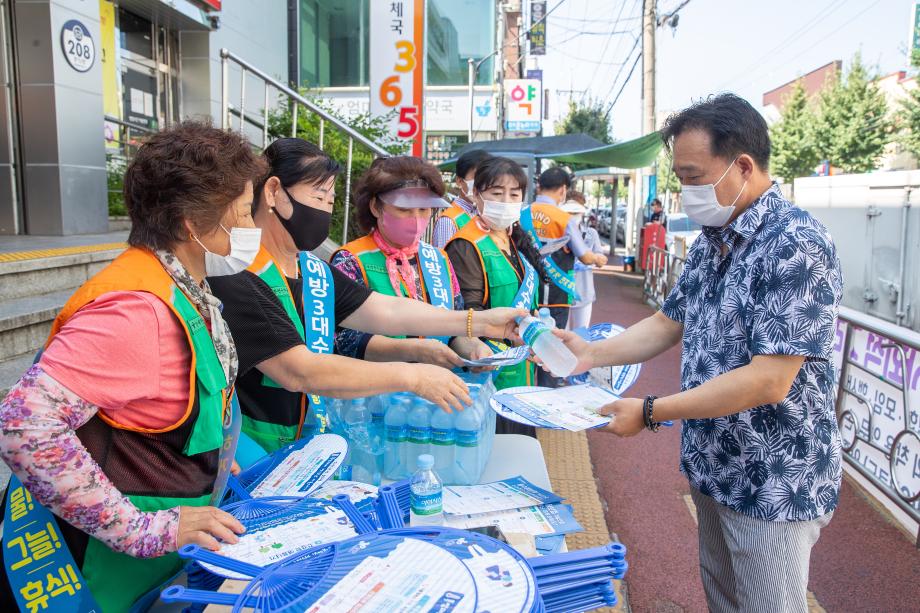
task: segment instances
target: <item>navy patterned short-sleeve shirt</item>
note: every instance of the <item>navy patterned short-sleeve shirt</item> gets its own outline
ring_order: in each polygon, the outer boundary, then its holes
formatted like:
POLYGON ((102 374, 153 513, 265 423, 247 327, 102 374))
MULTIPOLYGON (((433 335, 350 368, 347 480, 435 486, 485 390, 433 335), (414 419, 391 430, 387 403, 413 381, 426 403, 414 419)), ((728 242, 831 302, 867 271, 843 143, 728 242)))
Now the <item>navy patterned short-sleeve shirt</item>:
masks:
POLYGON ((806 358, 786 398, 778 404, 765 405, 724 417, 683 421, 680 466, 694 488, 740 513, 769 521, 802 521, 816 518, 836 509, 841 478, 840 438, 836 422, 833 396, 834 380, 832 351, 837 311, 842 291, 842 277, 835 247, 826 229, 807 212, 786 201, 775 184, 725 228, 706 228, 690 249, 683 271, 661 310, 670 319, 683 323, 681 381, 683 390, 694 388, 724 373, 749 364, 755 355, 800 355, 806 358))

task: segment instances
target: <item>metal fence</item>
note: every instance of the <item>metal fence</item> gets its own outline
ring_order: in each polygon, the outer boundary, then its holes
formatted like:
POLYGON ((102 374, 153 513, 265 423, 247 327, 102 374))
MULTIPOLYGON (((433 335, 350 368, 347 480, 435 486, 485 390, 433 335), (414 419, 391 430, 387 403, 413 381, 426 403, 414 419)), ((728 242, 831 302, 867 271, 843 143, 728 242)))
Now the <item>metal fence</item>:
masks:
MULTIPOLYGON (((838 317, 843 329, 842 360, 837 390, 836 409, 838 422, 843 440, 843 457, 846 462, 914 521, 920 522, 920 512, 915 503, 920 497, 920 439, 916 414, 911 408, 911 389, 919 374, 915 362, 920 353, 920 334, 911 330, 842 306, 838 317), (865 361, 858 361, 859 352, 854 350, 854 338, 861 333, 871 333, 877 348, 893 354, 897 358, 891 369, 882 368, 881 375, 866 368, 865 361), (894 388, 901 396, 899 416, 897 399, 876 390, 870 394, 871 384, 879 382, 894 388), (865 451, 866 446, 884 457, 888 467, 878 465, 865 451), (865 409, 865 415, 859 415, 846 401, 849 396, 865 409), (879 422, 889 419, 887 426, 895 425, 896 431, 886 435, 879 422)), ((920 548, 920 530, 915 544, 920 548)))
POLYGON ((677 280, 684 266, 685 259, 655 246, 650 246, 644 263, 644 281, 643 288, 644 294, 649 301, 660 307, 677 280))
POLYGON ((263 149, 269 144, 269 119, 271 96, 273 91, 289 106, 291 114, 291 137, 297 137, 298 112, 312 113, 319 118, 319 128, 318 147, 323 148, 327 125, 348 137, 347 157, 345 167, 345 219, 343 231, 343 243, 347 242, 354 145, 363 146, 376 157, 385 157, 390 155, 387 150, 357 131, 346 123, 315 104, 283 83, 275 79, 226 49, 221 49, 222 91, 221 121, 223 129, 234 129, 234 120, 239 131, 243 132, 245 126, 249 125, 261 131, 261 145, 263 149), (262 111, 252 112, 246 109, 247 91, 247 81, 255 80, 263 95, 262 111), (231 63, 240 69, 239 106, 231 103, 230 84, 230 69, 231 63))

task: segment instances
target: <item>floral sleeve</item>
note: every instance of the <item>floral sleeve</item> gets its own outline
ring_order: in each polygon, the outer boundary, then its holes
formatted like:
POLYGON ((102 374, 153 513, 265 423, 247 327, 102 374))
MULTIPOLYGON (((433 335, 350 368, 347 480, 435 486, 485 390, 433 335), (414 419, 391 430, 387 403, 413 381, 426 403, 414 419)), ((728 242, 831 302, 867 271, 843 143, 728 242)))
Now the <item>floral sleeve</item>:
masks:
POLYGON ((99 408, 83 400, 43 371, 40 365, 33 365, 0 405, 0 455, 35 498, 58 516, 117 551, 139 558, 156 557, 177 550, 178 507, 151 513, 142 512, 114 486, 77 437, 75 431, 90 420, 99 408))
MULTIPOLYGON (((335 345, 336 353, 348 357, 363 359, 363 353, 372 335, 359 331, 346 328, 338 328, 335 335, 335 345)), ((341 250, 334 255, 331 261, 331 265, 339 270, 358 284, 365 287, 365 282, 356 258, 352 253, 346 250, 341 250)))

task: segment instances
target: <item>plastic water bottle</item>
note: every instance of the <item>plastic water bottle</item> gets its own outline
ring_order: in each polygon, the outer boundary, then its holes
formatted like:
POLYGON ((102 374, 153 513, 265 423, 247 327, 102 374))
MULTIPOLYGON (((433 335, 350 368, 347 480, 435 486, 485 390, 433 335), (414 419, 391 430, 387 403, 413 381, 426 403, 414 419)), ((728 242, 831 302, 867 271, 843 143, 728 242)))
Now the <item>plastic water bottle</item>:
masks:
POLYGON ((352 400, 347 407, 344 415, 345 429, 348 435, 349 451, 351 463, 352 479, 360 482, 369 483, 373 482, 373 472, 371 446, 367 406, 365 398, 357 398, 352 400))
POLYGON ((385 430, 384 473, 387 478, 395 480, 403 478, 410 472, 406 462, 408 430, 408 418, 409 400, 401 396, 395 395, 391 397, 384 419, 385 430))
POLYGON ((483 424, 482 414, 475 404, 461 412, 455 414, 454 422, 455 436, 455 455, 453 481, 458 484, 469 485, 477 483, 481 472, 482 464, 481 452, 482 428, 483 424))
POLYGON ((410 526, 431 525, 443 525, 443 489, 442 482, 433 469, 434 465, 434 458, 429 454, 420 454, 417 459, 418 470, 412 475, 410 482, 410 526))
POLYGON ((416 398, 413 402, 408 415, 408 452, 410 458, 416 458, 424 454, 429 454, 431 434, 430 413, 427 401, 421 398, 416 398))
POLYGON ((538 319, 528 315, 520 320, 518 332, 521 337, 533 350, 536 355, 550 371, 554 375, 558 377, 565 377, 570 375, 574 370, 577 364, 577 359, 558 337, 552 334, 549 328, 538 319))
POLYGON ((551 329, 556 327, 556 323, 551 314, 549 308, 543 307, 538 310, 538 315, 541 322, 549 328, 551 329))
POLYGON ((455 446, 454 415, 445 412, 435 405, 432 409, 430 421, 431 425, 431 454, 434 458, 434 467, 444 482, 452 483, 455 446))

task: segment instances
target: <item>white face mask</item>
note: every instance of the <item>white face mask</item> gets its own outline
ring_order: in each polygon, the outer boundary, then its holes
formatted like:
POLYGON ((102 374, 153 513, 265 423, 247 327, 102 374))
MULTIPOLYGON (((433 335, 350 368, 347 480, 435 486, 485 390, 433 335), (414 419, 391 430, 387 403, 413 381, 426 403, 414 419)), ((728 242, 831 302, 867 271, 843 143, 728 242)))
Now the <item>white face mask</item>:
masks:
POLYGON ((224 276, 236 274, 248 268, 254 260, 259 250, 261 235, 261 228, 250 228, 234 227, 229 231, 222 225, 220 226, 230 237, 230 253, 224 256, 216 254, 208 250, 200 241, 197 236, 193 236, 194 240, 205 250, 205 272, 207 277, 224 276))
POLYGON ((492 229, 499 230, 507 230, 520 218, 522 203, 507 203, 495 201, 491 201, 483 199, 483 209, 481 216, 492 229))
POLYGON ((719 203, 716 195, 715 188, 724 178, 737 160, 737 157, 729 166, 715 184, 699 185, 681 185, 681 200, 683 209, 690 220, 703 226, 721 227, 727 224, 735 209, 735 204, 741 196, 747 184, 746 180, 734 201, 729 206, 723 206, 719 203))

